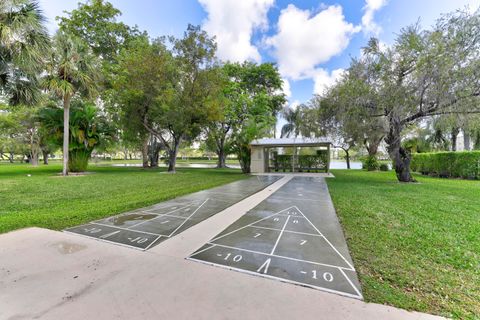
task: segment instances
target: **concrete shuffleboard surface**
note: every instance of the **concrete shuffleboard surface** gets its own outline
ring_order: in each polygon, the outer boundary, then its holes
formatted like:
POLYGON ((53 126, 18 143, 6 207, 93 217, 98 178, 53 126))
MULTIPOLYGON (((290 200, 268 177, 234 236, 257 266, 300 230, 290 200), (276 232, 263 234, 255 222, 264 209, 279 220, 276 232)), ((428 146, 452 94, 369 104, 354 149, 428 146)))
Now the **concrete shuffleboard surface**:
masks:
POLYGON ((194 193, 148 207, 135 210, 111 217, 95 221, 82 225, 66 229, 66 232, 74 233, 93 238, 142 250, 146 250, 208 218, 242 200, 262 190, 282 177, 278 176, 254 176, 248 179, 238 181, 214 188, 194 193))
POLYGON ((188 259, 265 277, 318 289, 355 298, 362 299, 360 285, 324 179, 315 177, 295 177, 191 255, 188 259))

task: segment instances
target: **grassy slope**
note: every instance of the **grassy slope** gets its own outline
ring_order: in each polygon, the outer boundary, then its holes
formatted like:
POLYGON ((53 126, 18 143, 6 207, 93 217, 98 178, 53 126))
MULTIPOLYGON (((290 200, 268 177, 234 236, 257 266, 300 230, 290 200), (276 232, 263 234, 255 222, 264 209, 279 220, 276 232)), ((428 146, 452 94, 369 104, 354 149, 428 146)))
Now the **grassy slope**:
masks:
POLYGON ((366 300, 371 302, 384 303, 403 308, 427 312, 457 318, 480 319, 480 181, 448 180, 417 176, 419 184, 401 184, 397 182, 392 172, 372 172, 339 170, 334 172, 336 179, 328 179, 328 184, 337 212, 342 223, 352 256, 359 274, 366 300))
POLYGON ((165 169, 147 170, 131 167, 127 168, 101 167, 90 166, 89 170, 95 174, 83 176, 71 176, 64 178, 56 174, 62 170, 59 165, 42 166, 35 168, 28 165, 0 165, 0 233, 24 227, 37 226, 58 230, 92 220, 163 201, 181 195, 209 188, 244 178, 239 170, 195 169, 179 169, 175 175, 164 173, 165 169), (28 178, 27 174, 33 175, 28 178))

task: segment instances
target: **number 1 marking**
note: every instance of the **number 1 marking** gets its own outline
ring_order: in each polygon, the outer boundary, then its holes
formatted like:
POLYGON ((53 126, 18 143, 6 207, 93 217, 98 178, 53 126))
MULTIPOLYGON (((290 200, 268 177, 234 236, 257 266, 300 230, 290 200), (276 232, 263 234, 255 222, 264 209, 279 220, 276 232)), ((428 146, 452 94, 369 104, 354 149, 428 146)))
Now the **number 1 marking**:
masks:
POLYGON ((253 237, 255 238, 259 237, 261 234, 262 233, 255 233, 257 234, 253 237))
POLYGON ((300 245, 305 245, 303 244, 307 243, 307 240, 301 240, 300 245))
POLYGON ((160 223, 163 224, 168 223, 170 221, 168 220, 165 221, 160 223))

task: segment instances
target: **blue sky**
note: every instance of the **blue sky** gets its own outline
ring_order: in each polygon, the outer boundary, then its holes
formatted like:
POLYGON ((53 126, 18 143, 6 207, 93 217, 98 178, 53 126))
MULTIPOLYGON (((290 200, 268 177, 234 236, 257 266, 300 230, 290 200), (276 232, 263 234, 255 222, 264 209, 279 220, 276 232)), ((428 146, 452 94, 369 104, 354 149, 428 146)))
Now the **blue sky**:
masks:
MULTIPOLYGON (((351 58, 359 55, 361 48, 371 36, 375 36, 386 44, 392 43, 400 29, 413 23, 420 19, 422 26, 428 29, 441 14, 468 6, 473 11, 480 7, 480 0, 350 0, 326 1, 304 0, 299 1, 287 0, 180 0, 173 1, 160 0, 111 0, 114 6, 120 9, 123 14, 119 19, 126 23, 147 31, 152 37, 163 35, 172 35, 181 36, 188 23, 201 25, 218 40, 218 55, 222 60, 242 61, 246 59, 261 62, 273 61, 277 63, 285 82, 285 90, 292 105, 311 99, 312 94, 321 92, 324 87, 334 82, 341 73, 342 69, 347 67, 351 58)), ((40 4, 49 21, 49 28, 52 33, 56 30, 55 17, 75 8, 78 1, 54 0, 40 0, 40 4)))

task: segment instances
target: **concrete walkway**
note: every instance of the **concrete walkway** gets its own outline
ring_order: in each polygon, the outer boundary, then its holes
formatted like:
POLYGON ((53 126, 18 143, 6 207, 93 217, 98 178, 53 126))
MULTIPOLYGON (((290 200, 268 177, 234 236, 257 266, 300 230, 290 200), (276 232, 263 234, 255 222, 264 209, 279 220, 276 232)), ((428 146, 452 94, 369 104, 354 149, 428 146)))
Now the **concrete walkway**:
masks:
POLYGON ((289 180, 292 176, 287 176, 263 190, 181 233, 146 252, 118 246, 70 234, 37 228, 31 228, 0 235, 0 319, 260 319, 434 319, 438 317, 365 302, 290 284, 222 269, 184 259, 199 247, 270 195, 289 180))

